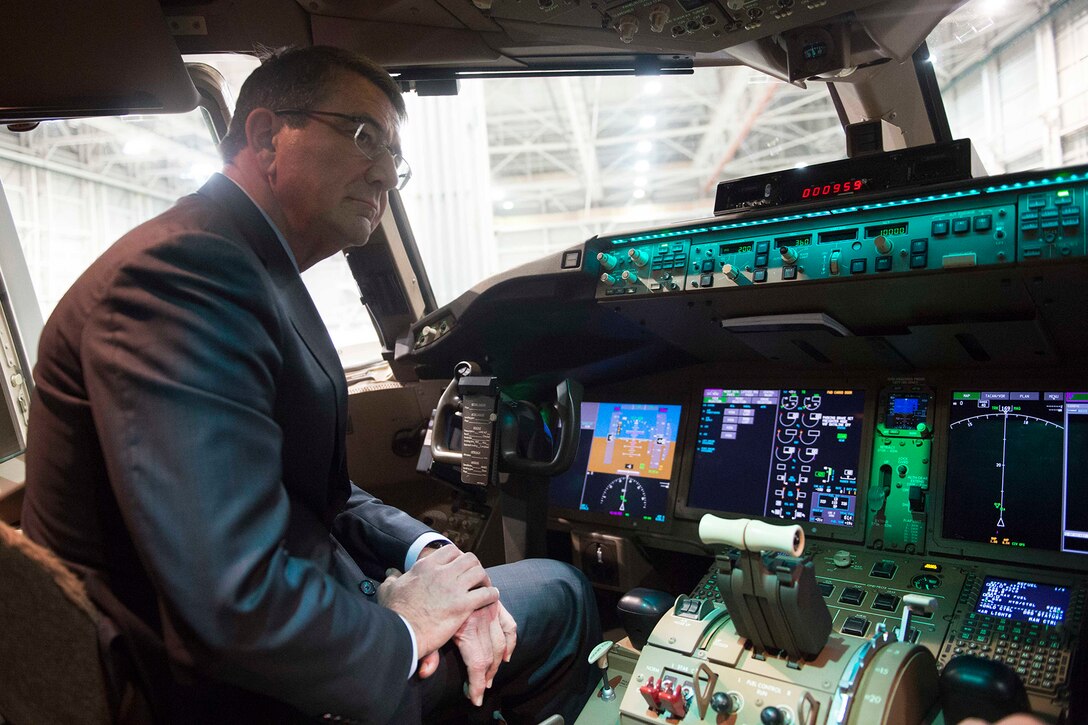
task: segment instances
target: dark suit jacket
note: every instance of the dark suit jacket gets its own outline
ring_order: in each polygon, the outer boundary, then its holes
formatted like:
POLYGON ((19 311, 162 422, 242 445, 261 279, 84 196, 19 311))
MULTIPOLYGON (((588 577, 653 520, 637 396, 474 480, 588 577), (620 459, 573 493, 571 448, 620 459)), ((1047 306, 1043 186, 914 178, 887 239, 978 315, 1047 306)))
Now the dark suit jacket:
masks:
POLYGON ((402 566, 409 545, 429 528, 398 510, 384 505, 349 482, 345 465, 346 386, 340 361, 297 271, 260 211, 230 180, 216 174, 202 189, 123 237, 85 272, 56 307, 41 337, 30 423, 24 527, 30 538, 50 547, 88 579, 100 605, 134 641, 145 677, 159 665, 144 645, 159 643, 168 657, 171 693, 154 692, 155 705, 175 719, 206 719, 201 698, 220 688, 207 702, 261 703, 273 714, 282 700, 310 714, 330 712, 374 722, 389 719, 405 692, 411 651, 410 636, 399 618, 366 594, 387 566, 402 566))

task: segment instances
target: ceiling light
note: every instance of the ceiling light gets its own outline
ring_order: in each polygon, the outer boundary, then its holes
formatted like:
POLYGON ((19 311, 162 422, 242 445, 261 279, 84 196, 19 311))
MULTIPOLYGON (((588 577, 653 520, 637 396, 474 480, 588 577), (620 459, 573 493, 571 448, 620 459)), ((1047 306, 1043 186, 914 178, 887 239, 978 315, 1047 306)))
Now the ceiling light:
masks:
POLYGON ((659 93, 662 87, 660 81, 656 80, 649 80, 643 86, 643 93, 647 95, 655 95, 659 93))
POLYGON ((645 189, 640 188, 636 188, 633 192, 633 197, 637 199, 641 199, 645 197, 646 193, 645 189))
POLYGON ((510 200, 507 200, 502 203, 502 208, 505 210, 510 210, 514 208, 514 202, 510 200))
POLYGON ((634 186, 640 188, 647 186, 647 181, 646 177, 639 176, 635 178, 633 182, 634 186))
POLYGON ((640 140, 637 146, 637 151, 640 153, 645 154, 652 150, 653 144, 648 140, 640 140))
POLYGON ((653 128, 656 124, 656 117, 651 115, 645 115, 640 118, 639 123, 640 127, 646 129, 653 128))
POLYGON ((645 172, 649 169, 649 162, 643 159, 636 162, 634 166, 635 171, 640 173, 645 172))

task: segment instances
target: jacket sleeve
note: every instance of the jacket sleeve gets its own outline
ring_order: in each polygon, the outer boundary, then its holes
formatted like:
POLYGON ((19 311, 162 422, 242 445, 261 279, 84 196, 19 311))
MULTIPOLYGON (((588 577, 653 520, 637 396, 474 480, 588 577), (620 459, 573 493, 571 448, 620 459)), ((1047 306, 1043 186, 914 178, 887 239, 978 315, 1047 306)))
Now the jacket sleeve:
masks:
POLYGON ((277 387, 284 384, 279 344, 284 328, 269 280, 256 255, 223 238, 189 233, 155 246, 125 263, 89 315, 81 334, 82 363, 93 419, 101 440, 111 485, 138 553, 161 599, 164 617, 180 639, 181 656, 212 677, 283 700, 310 714, 330 713, 372 721, 388 721, 405 691, 412 647, 408 630, 397 615, 343 586, 307 558, 293 555, 285 544, 291 505, 281 481, 281 430, 273 416, 277 387))
POLYGON ((338 515, 334 522, 334 530, 338 539, 358 563, 371 575, 380 578, 388 566, 395 565, 402 570, 409 549, 421 535, 435 533, 431 528, 398 509, 387 505, 352 483, 350 496, 344 511, 338 515), (378 569, 371 563, 376 562, 378 569))

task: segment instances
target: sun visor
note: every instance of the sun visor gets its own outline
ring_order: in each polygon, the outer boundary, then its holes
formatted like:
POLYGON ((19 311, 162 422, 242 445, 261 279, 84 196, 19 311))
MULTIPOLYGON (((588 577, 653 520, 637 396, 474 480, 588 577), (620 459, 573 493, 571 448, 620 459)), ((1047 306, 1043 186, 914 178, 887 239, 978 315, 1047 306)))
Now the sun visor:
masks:
POLYGON ((98 0, 94 2, 72 2, 68 0, 39 0, 9 3, 5 10, 7 32, 0 48, 0 123, 86 116, 186 112, 196 107, 199 98, 172 37, 168 32, 160 5, 154 0, 98 0))

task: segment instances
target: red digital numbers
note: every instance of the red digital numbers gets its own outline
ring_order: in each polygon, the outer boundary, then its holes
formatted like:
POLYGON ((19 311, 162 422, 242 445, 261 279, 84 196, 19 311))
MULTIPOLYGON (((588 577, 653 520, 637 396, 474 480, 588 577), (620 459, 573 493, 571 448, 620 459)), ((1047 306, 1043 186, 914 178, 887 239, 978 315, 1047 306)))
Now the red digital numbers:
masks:
POLYGON ((802 192, 801 197, 803 199, 820 197, 860 191, 864 185, 864 181, 860 179, 854 179, 834 183, 820 184, 805 187, 802 192))

